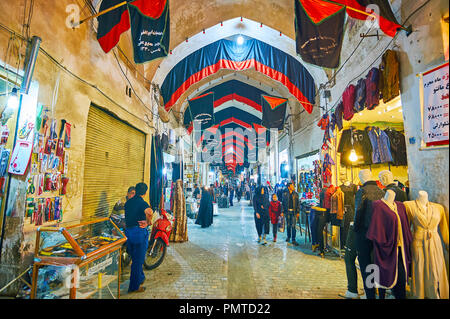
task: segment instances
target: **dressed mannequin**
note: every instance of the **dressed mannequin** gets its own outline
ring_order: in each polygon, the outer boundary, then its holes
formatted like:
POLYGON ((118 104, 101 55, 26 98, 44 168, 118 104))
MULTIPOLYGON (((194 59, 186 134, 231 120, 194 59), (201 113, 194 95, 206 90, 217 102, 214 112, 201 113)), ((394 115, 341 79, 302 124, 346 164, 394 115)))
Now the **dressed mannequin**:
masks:
POLYGON ((368 169, 364 169, 359 172, 359 177, 362 187, 357 192, 355 198, 355 215, 354 224, 355 240, 358 259, 367 299, 375 299, 375 288, 367 286, 367 276, 372 273, 371 267, 367 268, 368 266, 372 264, 372 255, 373 245, 371 241, 367 239, 366 235, 372 218, 372 203, 383 198, 386 193, 378 187, 377 182, 373 179, 372 172, 368 169))
POLYGON ((394 191, 389 189, 381 200, 372 202, 372 218, 370 226, 367 233, 367 238, 373 242, 374 248, 373 252, 374 258, 374 264, 378 266, 379 272, 379 277, 376 284, 379 288, 380 299, 384 299, 385 289, 391 289, 396 299, 406 299, 406 283, 410 272, 411 256, 410 249, 412 241, 412 237, 404 204, 395 200, 396 195, 394 191))
POLYGON ((389 189, 394 191, 396 195, 395 197, 395 201, 398 201, 403 202, 407 200, 407 196, 405 192, 400 188, 394 180, 394 177, 391 171, 387 170, 386 170, 379 172, 379 179, 382 184, 382 185, 386 187, 386 190, 390 190, 389 189))
POLYGON ((429 202, 427 192, 422 190, 418 192, 418 197, 413 201, 405 201, 405 205, 408 218, 413 227, 414 238, 412 248, 412 254, 413 258, 412 267, 412 292, 415 297, 421 299, 427 298, 436 299, 449 299, 449 283, 442 242, 444 242, 448 252, 449 238, 449 226, 443 205, 429 202), (438 229, 442 235, 439 236, 438 229))

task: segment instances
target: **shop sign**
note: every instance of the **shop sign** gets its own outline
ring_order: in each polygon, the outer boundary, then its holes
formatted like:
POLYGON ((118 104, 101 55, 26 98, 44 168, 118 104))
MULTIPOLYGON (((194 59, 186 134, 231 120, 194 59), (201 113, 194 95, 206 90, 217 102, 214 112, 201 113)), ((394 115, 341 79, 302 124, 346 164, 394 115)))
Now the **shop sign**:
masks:
POLYGON ((426 146, 449 145, 449 64, 448 62, 427 72, 423 73, 422 77, 423 99, 423 140, 426 146))

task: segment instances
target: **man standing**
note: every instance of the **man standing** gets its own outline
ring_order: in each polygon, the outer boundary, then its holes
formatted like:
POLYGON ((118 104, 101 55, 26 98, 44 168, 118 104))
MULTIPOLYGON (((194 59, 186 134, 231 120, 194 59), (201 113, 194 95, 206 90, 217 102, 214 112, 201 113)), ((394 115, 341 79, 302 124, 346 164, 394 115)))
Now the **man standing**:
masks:
POLYGON ((128 292, 142 292, 146 289, 142 285, 145 279, 145 276, 143 270, 143 265, 145 260, 145 256, 148 246, 148 241, 149 233, 147 227, 151 223, 153 212, 148 203, 144 199, 148 189, 148 186, 144 183, 138 183, 136 186, 136 195, 125 203, 125 215, 126 227, 125 234, 127 238, 127 248, 132 260, 130 278, 130 282, 128 292))
POLYGON ((287 191, 283 195, 283 209, 285 213, 286 222, 287 236, 286 242, 292 241, 292 245, 298 246, 298 243, 296 241, 296 223, 299 216, 299 197, 297 192, 295 192, 295 186, 291 181, 288 185, 287 191))

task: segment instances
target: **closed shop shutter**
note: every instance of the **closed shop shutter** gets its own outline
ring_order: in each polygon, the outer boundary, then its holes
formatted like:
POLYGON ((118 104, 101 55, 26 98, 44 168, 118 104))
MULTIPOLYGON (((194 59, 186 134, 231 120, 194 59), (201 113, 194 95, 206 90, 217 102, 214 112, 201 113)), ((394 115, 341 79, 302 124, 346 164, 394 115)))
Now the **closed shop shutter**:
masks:
POLYGON ((145 134, 95 106, 91 105, 88 116, 86 138, 83 198, 83 219, 109 216, 115 204, 120 198, 124 197, 129 186, 133 186, 144 180, 145 146, 146 138, 145 134))

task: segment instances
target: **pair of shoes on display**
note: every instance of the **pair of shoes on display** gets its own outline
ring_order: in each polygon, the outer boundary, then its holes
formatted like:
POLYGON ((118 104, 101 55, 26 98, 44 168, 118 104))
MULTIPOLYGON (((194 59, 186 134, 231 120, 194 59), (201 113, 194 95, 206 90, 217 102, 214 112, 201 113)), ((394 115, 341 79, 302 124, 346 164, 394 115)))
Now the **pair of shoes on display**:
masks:
POLYGON ((295 246, 299 246, 298 241, 297 243, 294 239, 292 242, 292 244, 295 246))
POLYGON ((318 249, 319 245, 317 244, 313 245, 312 246, 312 251, 314 252, 318 249))
POLYGON ((290 242, 290 238, 288 238, 287 237, 286 242, 290 242))
POLYGON ((276 236, 273 238, 273 242, 276 242, 277 238, 276 236))
POLYGON ((258 238, 258 241, 256 242, 261 243, 262 240, 260 235, 258 238))
POLYGON ((318 255, 319 257, 324 258, 325 254, 324 252, 320 252, 318 255))

